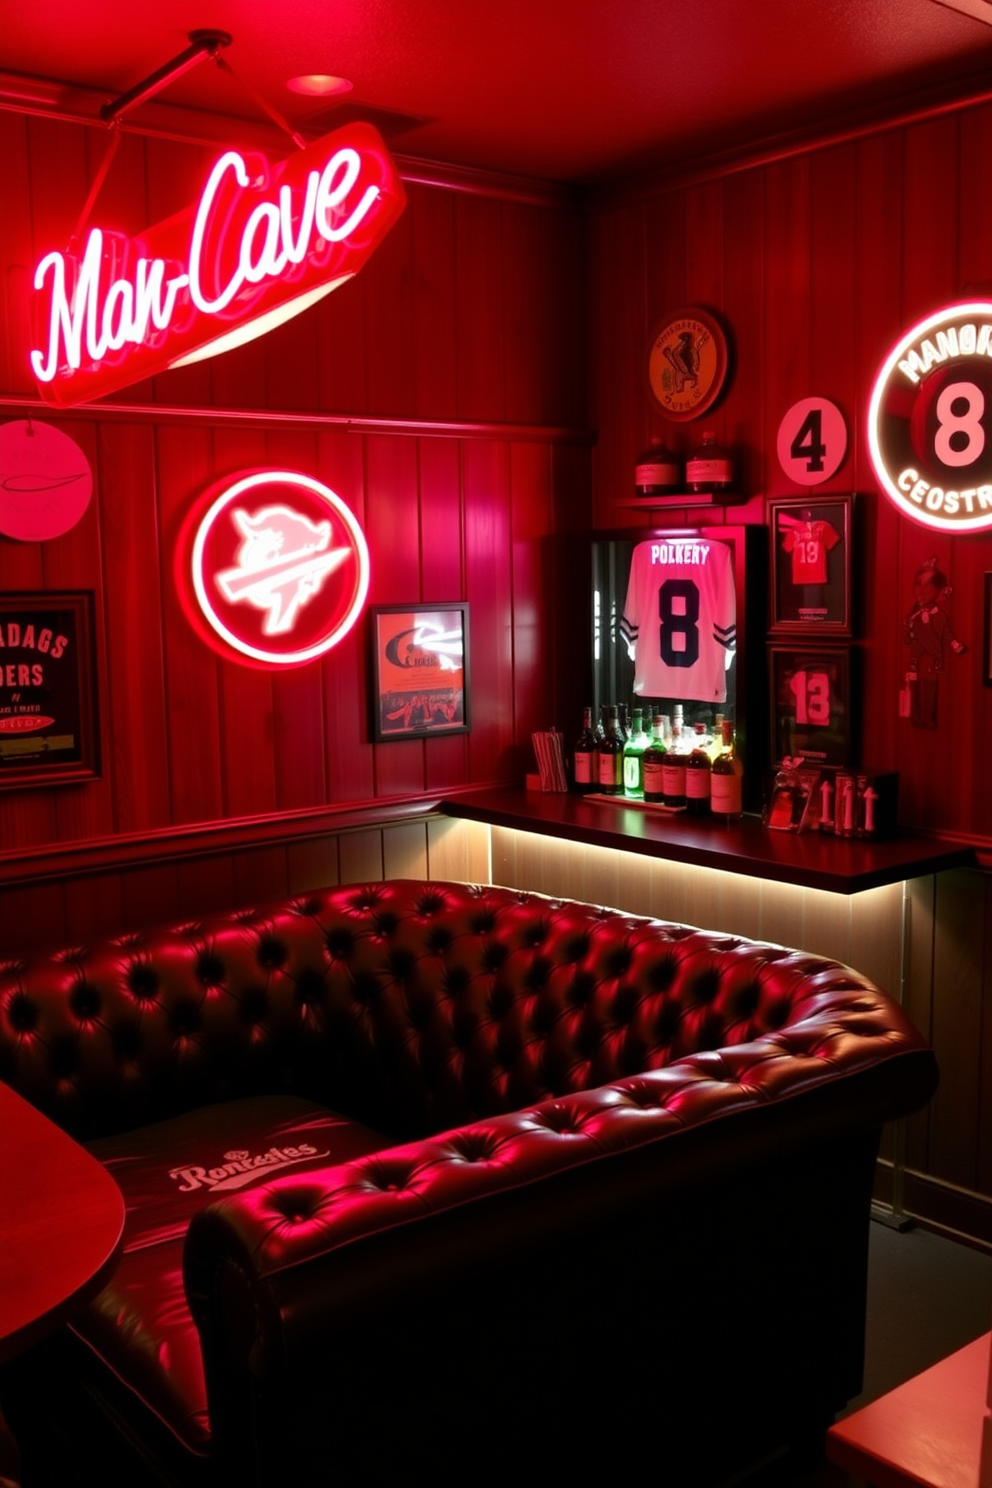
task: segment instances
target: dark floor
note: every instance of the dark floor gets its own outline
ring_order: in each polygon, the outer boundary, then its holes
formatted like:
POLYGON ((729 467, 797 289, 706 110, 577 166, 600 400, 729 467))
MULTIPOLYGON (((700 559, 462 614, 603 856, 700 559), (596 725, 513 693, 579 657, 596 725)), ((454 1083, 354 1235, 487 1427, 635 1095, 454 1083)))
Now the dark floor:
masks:
MULTIPOLYGON (((900 1232, 877 1221, 871 1225, 866 1357, 863 1393, 847 1407, 850 1412, 875 1399, 987 1331, 992 1323, 992 1256, 917 1228, 900 1232)), ((779 1457, 724 1484, 720 1488, 865 1488, 864 1480, 849 1475, 821 1459, 802 1465, 779 1457)), ((47 1470, 23 1475, 25 1488, 94 1488, 120 1481, 127 1488, 139 1488, 138 1475, 101 1475, 95 1480, 87 1463, 70 1459, 70 1467, 53 1476, 47 1470)), ((697 1488, 693 1484, 652 1476, 672 1488, 697 1488)), ((141 1474, 141 1486, 152 1480, 141 1474)), ((406 1488, 391 1483, 383 1488, 406 1488)), ((601 1474, 594 1481, 604 1483, 601 1474)))
MULTIPOLYGON (((863 1393, 847 1407, 846 1414, 875 1399, 992 1328, 992 1256, 915 1227, 901 1232, 876 1221, 871 1228, 866 1355, 863 1393)), ((806 1468, 777 1460, 756 1473, 735 1480, 723 1488, 864 1488, 864 1481, 822 1461, 806 1468)))

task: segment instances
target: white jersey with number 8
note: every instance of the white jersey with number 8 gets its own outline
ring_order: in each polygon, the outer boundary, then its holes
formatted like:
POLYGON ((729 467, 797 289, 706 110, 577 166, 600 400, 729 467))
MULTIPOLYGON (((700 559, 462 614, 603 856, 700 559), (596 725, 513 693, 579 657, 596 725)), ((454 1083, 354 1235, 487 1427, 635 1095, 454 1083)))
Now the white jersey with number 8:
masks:
POLYGON ((621 630, 635 664, 634 694, 650 697, 716 702, 726 701, 726 672, 736 646, 736 602, 731 548, 721 542, 692 537, 641 541, 633 552, 621 630))

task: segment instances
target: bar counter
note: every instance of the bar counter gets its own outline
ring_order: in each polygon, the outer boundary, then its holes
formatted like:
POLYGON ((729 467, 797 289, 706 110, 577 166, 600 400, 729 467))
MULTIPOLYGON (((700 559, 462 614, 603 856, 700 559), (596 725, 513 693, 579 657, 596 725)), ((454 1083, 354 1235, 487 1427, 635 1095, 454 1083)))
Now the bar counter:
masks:
POLYGON ((755 815, 730 824, 628 804, 589 800, 574 793, 551 793, 506 787, 495 787, 444 798, 439 809, 452 817, 710 868, 720 871, 848 895, 953 868, 977 866, 974 849, 967 844, 934 837, 902 835, 879 841, 839 838, 812 832, 800 834, 767 829, 755 815))

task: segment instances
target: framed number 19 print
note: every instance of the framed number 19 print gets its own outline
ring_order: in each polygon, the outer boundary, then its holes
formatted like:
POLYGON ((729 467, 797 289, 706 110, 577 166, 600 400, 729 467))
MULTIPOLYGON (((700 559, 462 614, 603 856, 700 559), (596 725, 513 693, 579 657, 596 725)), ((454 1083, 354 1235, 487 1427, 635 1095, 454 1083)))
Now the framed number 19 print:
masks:
POLYGON ((853 496, 845 496, 780 500, 769 503, 771 540, 771 631, 846 637, 852 634, 851 595, 853 496))

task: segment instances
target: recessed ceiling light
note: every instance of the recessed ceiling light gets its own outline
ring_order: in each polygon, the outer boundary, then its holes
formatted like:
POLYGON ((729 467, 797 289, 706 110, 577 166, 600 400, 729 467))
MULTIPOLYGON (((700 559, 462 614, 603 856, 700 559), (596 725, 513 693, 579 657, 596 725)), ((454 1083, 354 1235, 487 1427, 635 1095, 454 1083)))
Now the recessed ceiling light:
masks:
POLYGON ((290 90, 303 95, 324 97, 341 95, 352 91, 353 84, 346 79, 331 74, 307 74, 288 79, 287 86, 290 90))

